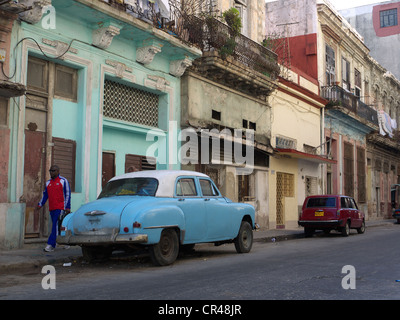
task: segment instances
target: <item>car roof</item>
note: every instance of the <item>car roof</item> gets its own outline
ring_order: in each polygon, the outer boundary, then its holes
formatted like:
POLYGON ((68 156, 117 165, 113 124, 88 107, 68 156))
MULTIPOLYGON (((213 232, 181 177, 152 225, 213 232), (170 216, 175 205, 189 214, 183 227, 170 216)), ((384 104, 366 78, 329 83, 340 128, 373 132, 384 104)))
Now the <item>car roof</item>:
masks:
POLYGON ((195 176, 200 177, 209 178, 207 175, 199 172, 184 170, 146 170, 144 171, 140 171, 127 173, 117 176, 116 176, 108 181, 112 181, 121 179, 134 178, 154 178, 159 181, 159 185, 155 196, 160 197, 173 197, 174 191, 175 182, 178 177, 185 176, 195 176))
POLYGON ((326 194, 324 195, 315 195, 309 196, 306 198, 311 198, 326 197, 350 197, 351 199, 351 196, 344 195, 338 194, 326 194))

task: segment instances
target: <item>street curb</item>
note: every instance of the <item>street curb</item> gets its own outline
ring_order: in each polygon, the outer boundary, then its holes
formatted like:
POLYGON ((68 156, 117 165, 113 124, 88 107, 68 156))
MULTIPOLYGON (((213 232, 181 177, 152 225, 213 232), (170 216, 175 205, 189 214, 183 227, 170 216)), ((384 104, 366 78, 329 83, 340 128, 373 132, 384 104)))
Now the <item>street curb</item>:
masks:
MULTIPOLYGON (((305 238, 305 235, 303 231, 294 231, 294 233, 291 233, 282 235, 268 236, 256 238, 253 239, 253 242, 270 242, 281 241, 292 240, 301 238, 305 238)), ((366 228, 366 229, 380 226, 384 225, 388 225, 397 224, 394 220, 389 220, 387 221, 382 221, 377 223, 373 223, 369 225, 367 223, 366 228)), ((323 232, 322 231, 317 231, 314 233, 318 234, 323 232)))
POLYGON ((0 274, 28 271, 37 270, 45 265, 56 265, 68 262, 72 262, 72 261, 77 259, 83 255, 80 253, 73 254, 71 251, 71 255, 67 256, 58 257, 54 256, 47 256, 35 258, 29 258, 23 257, 13 258, 21 261, 16 261, 4 264, 4 263, 0 265, 0 274))
MULTIPOLYGON (((29 257, 21 255, 15 256, 10 255, 10 261, 0 264, 0 274, 10 274, 18 272, 37 270, 45 265, 59 265, 65 263, 72 262, 82 257, 81 249, 77 247, 71 247, 68 251, 62 254, 62 256, 57 256, 57 251, 53 253, 43 253, 42 257, 38 250, 38 257, 29 257)), ((261 243, 276 242, 305 238, 304 232, 297 230, 287 230, 288 234, 271 235, 261 236, 253 238, 253 242, 261 243)), ((384 225, 389 225, 396 224, 395 220, 386 220, 388 221, 372 222, 366 225, 366 229, 384 225)), ((274 232, 274 230, 269 230, 270 232, 274 232)), ((62 249, 55 249, 58 250, 64 250, 62 249)), ((317 232, 318 235, 320 232, 317 232)))

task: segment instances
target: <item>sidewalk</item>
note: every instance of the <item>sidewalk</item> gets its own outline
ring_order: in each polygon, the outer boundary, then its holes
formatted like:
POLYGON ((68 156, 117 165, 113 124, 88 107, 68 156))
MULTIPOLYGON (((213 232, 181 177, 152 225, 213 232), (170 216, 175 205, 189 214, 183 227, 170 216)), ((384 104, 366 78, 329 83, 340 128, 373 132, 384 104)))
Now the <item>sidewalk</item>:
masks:
MULTIPOLYGON (((25 244, 24 248, 7 251, 0 251, 0 275, 2 274, 35 269, 39 270, 42 266, 60 264, 72 262, 82 256, 81 248, 78 246, 72 246, 68 249, 64 249, 63 246, 57 248, 52 252, 44 252, 43 249, 45 245, 45 241, 41 243, 35 243, 25 244)), ((254 241, 259 242, 282 241, 300 238, 304 238, 304 231, 302 227, 288 230, 286 229, 275 229, 259 230, 254 232, 254 241)), ((393 224, 397 221, 394 219, 387 219, 383 220, 366 221, 366 228, 388 224, 393 224)))

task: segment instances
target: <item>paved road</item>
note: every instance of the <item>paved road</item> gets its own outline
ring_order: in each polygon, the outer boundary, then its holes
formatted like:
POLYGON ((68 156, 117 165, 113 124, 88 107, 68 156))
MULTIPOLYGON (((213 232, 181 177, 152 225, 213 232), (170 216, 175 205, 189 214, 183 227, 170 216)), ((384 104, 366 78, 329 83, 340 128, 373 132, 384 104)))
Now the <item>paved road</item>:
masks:
POLYGON ((263 299, 337 299, 341 300, 356 299, 400 299, 400 282, 396 282, 400 277, 400 257, 397 244, 400 243, 400 224, 368 228, 365 234, 359 236, 353 229, 350 236, 345 238, 337 233, 310 238, 272 243, 255 243, 251 254, 236 254, 233 245, 217 247, 206 245, 197 246, 195 252, 179 258, 174 265, 166 267, 153 267, 146 256, 119 256, 107 262, 88 265, 78 261, 71 267, 56 266, 56 289, 43 290, 41 281, 45 275, 38 272, 32 274, 0 276, 0 299, 121 299, 190 300, 217 299, 230 300, 263 299), (342 268, 347 264, 355 267, 355 289, 343 289, 342 284, 343 278, 352 274, 342 273, 342 268))

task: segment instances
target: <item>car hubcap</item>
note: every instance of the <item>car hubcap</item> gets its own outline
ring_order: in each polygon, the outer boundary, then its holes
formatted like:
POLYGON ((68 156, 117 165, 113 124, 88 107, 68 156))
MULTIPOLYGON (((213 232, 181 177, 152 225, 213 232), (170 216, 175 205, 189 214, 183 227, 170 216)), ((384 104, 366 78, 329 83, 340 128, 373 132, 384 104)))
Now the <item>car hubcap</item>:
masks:
POLYGON ((164 236, 162 237, 161 246, 161 252, 163 256, 169 256, 171 254, 172 250, 171 242, 169 238, 170 237, 164 236))
POLYGON ((250 243, 249 237, 247 231, 244 231, 242 235, 242 243, 243 243, 245 247, 248 247, 249 245, 249 241, 250 243))

